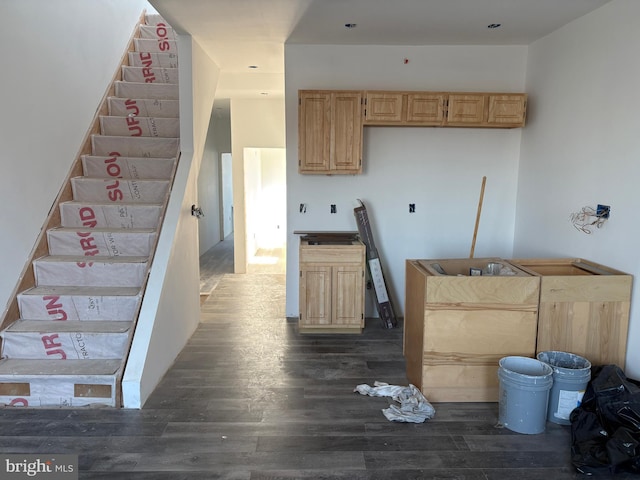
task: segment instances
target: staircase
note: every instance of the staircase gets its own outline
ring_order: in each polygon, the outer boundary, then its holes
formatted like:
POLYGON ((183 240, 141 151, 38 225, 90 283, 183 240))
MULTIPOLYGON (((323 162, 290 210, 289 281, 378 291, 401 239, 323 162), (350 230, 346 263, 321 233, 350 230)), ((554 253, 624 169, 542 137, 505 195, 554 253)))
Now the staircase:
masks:
POLYGON ((59 224, 47 229, 45 255, 32 259, 30 276, 33 285, 17 293, 14 301, 19 317, 1 331, 0 405, 39 407, 82 406, 93 405, 120 407, 120 380, 125 366, 151 262, 178 160, 179 144, 177 45, 173 31, 159 15, 146 15, 144 24, 139 25, 132 46, 102 110, 105 114, 95 119, 99 129, 89 138, 90 151, 80 156, 81 175, 70 178, 71 199, 59 202, 59 224))

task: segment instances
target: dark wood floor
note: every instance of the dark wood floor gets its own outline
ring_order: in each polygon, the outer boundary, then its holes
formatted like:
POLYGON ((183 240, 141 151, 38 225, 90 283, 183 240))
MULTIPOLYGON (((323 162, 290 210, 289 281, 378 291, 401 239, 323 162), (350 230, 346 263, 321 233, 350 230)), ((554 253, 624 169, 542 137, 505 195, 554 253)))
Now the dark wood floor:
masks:
POLYGON ((369 320, 363 335, 298 335, 295 323, 285 319, 285 277, 281 274, 224 274, 202 306, 202 324, 142 410, 71 409, 49 410, 0 409, 0 451, 4 453, 78 453, 81 479, 182 480, 221 479, 238 480, 317 479, 381 480, 424 479, 505 479, 558 480, 580 478, 569 465, 569 428, 549 423, 545 434, 521 435, 497 426, 498 403, 434 404, 436 417, 422 424, 389 423, 380 411, 391 403, 389 399, 368 397, 353 393, 355 385, 377 381, 406 385, 402 352, 402 329, 383 330, 377 320, 369 320))

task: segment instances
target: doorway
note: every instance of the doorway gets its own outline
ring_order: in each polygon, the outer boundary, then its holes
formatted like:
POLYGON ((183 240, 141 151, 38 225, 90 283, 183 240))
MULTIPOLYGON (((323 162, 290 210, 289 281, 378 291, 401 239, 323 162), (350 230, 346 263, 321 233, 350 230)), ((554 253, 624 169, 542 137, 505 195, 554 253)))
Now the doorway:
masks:
POLYGON ((247 273, 286 273, 286 148, 244 148, 244 160, 245 214, 247 265, 247 273))

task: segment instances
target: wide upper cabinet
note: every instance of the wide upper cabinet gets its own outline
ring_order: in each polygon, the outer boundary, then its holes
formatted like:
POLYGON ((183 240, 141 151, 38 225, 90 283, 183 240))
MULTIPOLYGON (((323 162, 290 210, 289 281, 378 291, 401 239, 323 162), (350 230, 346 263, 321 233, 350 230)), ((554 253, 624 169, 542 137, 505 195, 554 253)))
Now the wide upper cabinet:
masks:
POLYGON ((395 125, 418 126, 442 126, 445 119, 446 94, 434 92, 400 92, 366 91, 364 125, 395 125))
POLYGON ((448 98, 446 122, 446 126, 475 127, 514 128, 524 126, 526 113, 527 94, 499 94, 459 93, 449 93, 448 98))
POLYGON ((362 172, 362 153, 363 115, 362 111, 363 93, 359 91, 303 91, 299 92, 299 172, 307 174, 356 174, 362 172))

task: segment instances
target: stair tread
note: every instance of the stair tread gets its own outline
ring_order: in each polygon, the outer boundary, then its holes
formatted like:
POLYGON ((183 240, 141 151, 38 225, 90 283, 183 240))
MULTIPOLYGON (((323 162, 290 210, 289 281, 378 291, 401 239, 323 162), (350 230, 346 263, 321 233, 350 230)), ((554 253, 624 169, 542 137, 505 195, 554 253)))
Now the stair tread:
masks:
POLYGON ((51 228, 47 231, 60 232, 67 232, 71 233, 82 232, 109 233, 120 234, 118 233, 127 234, 134 234, 138 233, 143 234, 147 234, 156 233, 157 230, 152 228, 121 228, 97 227, 93 228, 85 227, 64 227, 60 226, 51 228))
POLYGON ((40 333, 51 332, 73 332, 96 333, 122 333, 126 332, 131 328, 132 322, 105 320, 93 320, 89 321, 73 320, 62 321, 50 320, 30 320, 22 318, 17 320, 4 330, 6 332, 36 332, 40 333))
POLYGON ((34 262, 59 262, 82 263, 86 262, 99 263, 145 263, 148 261, 148 257, 144 256, 96 256, 71 255, 47 255, 34 260, 34 262))
MULTIPOLYGON (((153 162, 156 161, 167 161, 171 160, 175 161, 178 157, 135 157, 121 156, 117 156, 116 159, 121 161, 132 160, 141 160, 153 162)), ((94 155, 85 154, 80 157, 87 159, 102 160, 100 161, 110 160, 114 158, 114 156, 94 155)), ((167 118, 171 119, 172 117, 137 117, 140 118, 167 118)), ((116 117, 119 118, 128 118, 126 117, 116 117)))
POLYGON ((36 286, 24 291, 20 293, 23 295, 33 295, 40 296, 50 294, 65 295, 88 296, 98 296, 102 297, 113 296, 137 296, 140 292, 140 288, 134 287, 109 287, 99 286, 95 287, 89 286, 36 286))
POLYGON ((122 362, 120 359, 107 360, 103 359, 93 360, 94 359, 78 360, 69 359, 62 361, 57 361, 33 359, 4 359, 0 361, 0 376, 13 375, 27 376, 68 375, 114 375, 118 370, 122 362))
POLYGON ((67 321, 39 320, 19 319, 6 329, 5 332, 35 332, 39 333, 52 332, 72 332, 95 333, 123 333, 128 331, 132 325, 132 321, 115 321, 103 320, 81 321, 67 321))
MULTIPOLYGON (((115 178, 111 177, 95 177, 78 176, 70 179, 73 181, 85 181, 108 182, 113 182, 115 178)), ((157 179, 149 178, 147 179, 143 178, 139 179, 123 178, 117 178, 118 181, 125 182, 153 182, 168 183, 172 180, 166 179, 157 179)), ((159 138, 157 137, 144 137, 147 138, 159 138)))
POLYGON ((78 200, 68 200, 70 201, 61 202, 61 204, 78 205, 84 205, 116 207, 122 206, 133 207, 131 208, 140 207, 163 207, 162 203, 149 202, 143 203, 144 202, 137 203, 129 202, 131 203, 123 202, 117 204, 106 202, 98 202, 78 200))
MULTIPOLYGON (((92 137, 100 137, 115 138, 123 140, 123 139, 127 139, 130 141, 137 142, 135 141, 142 142, 152 140, 158 143, 167 142, 171 140, 179 140, 179 137, 136 137, 120 135, 111 135, 93 134, 92 137)), ((169 157, 155 157, 158 158, 175 158, 175 155, 169 157)), ((133 157, 136 158, 148 158, 146 157, 133 157)))
MULTIPOLYGON (((127 85, 153 88, 157 89, 161 89, 165 87, 173 87, 178 88, 179 84, 175 83, 157 83, 137 82, 125 81, 121 80, 117 80, 116 83, 127 85)), ((155 68, 160 68, 159 66, 155 68)), ((165 66, 161 68, 166 68, 165 66)), ((173 100, 178 100, 177 98, 173 100)), ((117 97, 120 98, 122 97, 117 97)))
MULTIPOLYGON (((153 119, 157 121, 164 122, 169 122, 174 123, 180 119, 177 117, 159 117, 139 115, 130 115, 138 119, 153 119)), ((130 116, 120 115, 100 115, 99 119, 119 119, 126 120, 130 116)))

